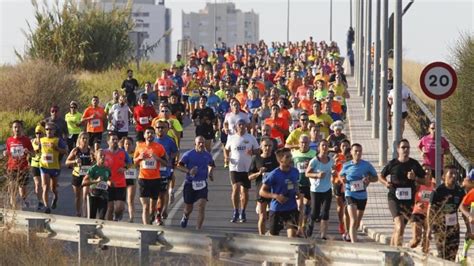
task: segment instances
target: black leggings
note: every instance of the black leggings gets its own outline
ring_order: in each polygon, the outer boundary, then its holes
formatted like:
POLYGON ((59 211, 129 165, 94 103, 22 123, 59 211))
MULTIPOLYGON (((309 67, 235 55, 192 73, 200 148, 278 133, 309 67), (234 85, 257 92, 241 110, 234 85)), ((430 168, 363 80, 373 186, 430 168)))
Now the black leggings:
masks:
POLYGON ((324 192, 311 192, 311 220, 314 222, 322 220, 326 220, 325 221, 329 220, 329 215, 332 198, 332 191, 330 188, 328 191, 324 192))
POLYGON ((105 220, 105 218, 107 210, 107 205, 108 201, 106 199, 99 197, 89 196, 89 212, 90 210, 89 217, 91 219, 96 219, 97 213, 98 212, 99 213, 99 217, 98 218, 102 220, 105 220))

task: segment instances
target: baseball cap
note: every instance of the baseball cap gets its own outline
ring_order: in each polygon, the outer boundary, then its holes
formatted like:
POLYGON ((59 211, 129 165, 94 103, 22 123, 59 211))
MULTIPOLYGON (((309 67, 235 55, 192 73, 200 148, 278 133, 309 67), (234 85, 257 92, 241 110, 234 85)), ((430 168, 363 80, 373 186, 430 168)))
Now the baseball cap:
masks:
POLYGON ((41 133, 45 134, 45 128, 42 126, 41 125, 37 125, 35 129, 35 133, 41 132, 41 133))
POLYGON ((247 124, 247 122, 243 119, 239 119, 236 124, 247 124))
POLYGON ((467 176, 469 180, 470 181, 474 181, 474 168, 470 170, 467 176))

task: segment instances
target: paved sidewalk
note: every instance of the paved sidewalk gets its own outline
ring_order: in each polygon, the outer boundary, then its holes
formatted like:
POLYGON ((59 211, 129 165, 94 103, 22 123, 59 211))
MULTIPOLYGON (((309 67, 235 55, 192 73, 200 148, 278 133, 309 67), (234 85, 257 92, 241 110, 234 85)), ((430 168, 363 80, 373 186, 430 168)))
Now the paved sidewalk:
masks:
MULTIPOLYGON (((351 98, 347 99, 349 135, 351 139, 351 143, 357 142, 363 146, 363 159, 371 162, 379 173, 383 167, 378 165, 379 147, 379 139, 375 139, 371 137, 372 128, 371 121, 365 121, 363 101, 363 97, 358 95, 357 88, 353 77, 348 77, 349 88, 348 88, 351 98)), ((361 224, 363 231, 367 233, 369 237, 380 243, 386 244, 390 244, 391 235, 393 231, 393 220, 388 208, 387 195, 387 190, 381 183, 372 183, 368 189, 369 196, 366 210, 361 224)), ((419 139, 407 122, 403 137, 409 140, 411 147, 410 157, 421 161, 421 157, 417 147, 419 139)), ((392 157, 392 135, 393 131, 388 131, 388 162, 392 157)), ((407 243, 412 238, 411 226, 409 223, 405 231, 403 244, 407 243)), ((461 230, 461 236, 460 251, 462 248, 465 229, 464 222, 460 218, 461 230)), ((431 245, 431 251, 435 251, 434 242, 431 245)), ((474 249, 471 248, 470 255, 474 256, 474 249)))

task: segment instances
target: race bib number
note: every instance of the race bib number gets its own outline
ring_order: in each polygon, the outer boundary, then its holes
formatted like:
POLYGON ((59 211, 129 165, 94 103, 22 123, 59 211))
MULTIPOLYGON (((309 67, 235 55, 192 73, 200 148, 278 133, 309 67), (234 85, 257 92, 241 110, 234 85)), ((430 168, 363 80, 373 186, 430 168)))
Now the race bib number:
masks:
POLYGON ((47 153, 46 154, 42 154, 42 156, 41 157, 43 162, 46 163, 51 164, 49 163, 54 163, 54 159, 52 158, 54 158, 53 154, 47 153))
POLYGON ((167 171, 167 167, 165 166, 160 166, 159 170, 163 172, 166 171, 167 171))
POLYGON ((304 174, 307 168, 308 164, 308 162, 306 161, 304 162, 298 162, 297 164, 297 168, 300 174, 304 174))
POLYGON ((145 125, 149 123, 149 118, 147 117, 141 117, 139 118, 139 122, 141 125, 145 125))
POLYGON ((457 217, 457 213, 454 213, 450 214, 446 214, 445 217, 445 222, 446 226, 452 226, 456 225, 458 221, 457 217))
POLYGON ((128 179, 136 179, 137 177, 137 169, 127 169, 125 172, 125 178, 128 179))
POLYGON ((396 191, 396 198, 400 200, 411 200, 412 196, 411 189, 410 187, 406 188, 397 188, 396 191))
POLYGON ((275 138, 276 141, 278 146, 283 145, 283 143, 280 137, 275 138))
POLYGON ((192 90, 192 92, 194 95, 198 95, 199 94, 199 90, 192 90))
POLYGON ((79 175, 81 176, 85 176, 90 168, 92 167, 88 165, 86 166, 80 166, 79 171, 79 175))
POLYGON ((152 159, 147 159, 142 161, 142 169, 146 169, 150 170, 155 169, 157 168, 157 164, 156 160, 152 159))
POLYGON ((10 152, 12 157, 23 157, 25 148, 24 150, 23 146, 17 146, 15 147, 11 147, 10 152))
POLYGON ((289 182, 288 184, 287 182, 287 189, 288 191, 296 189, 295 188, 295 184, 293 182, 289 182))
POLYGON ((162 92, 163 92, 167 90, 166 86, 164 86, 160 85, 159 87, 158 85, 158 90, 162 92))
POLYGON ((342 102, 343 101, 343 97, 341 96, 335 96, 335 100, 339 102, 342 102))
POLYGON ((100 127, 100 119, 95 119, 91 120, 91 125, 93 128, 100 127))
POLYGON ((202 180, 203 181, 192 181, 192 187, 194 191, 195 189, 195 191, 204 189, 206 186, 206 181, 202 180))
POLYGON ((351 181, 350 185, 350 189, 352 192, 356 192, 365 190, 365 185, 363 181, 364 180, 359 180, 355 181, 351 181))
POLYGON ((429 203, 432 191, 421 191, 421 197, 420 197, 422 202, 429 203))
POLYGON ((100 182, 96 184, 96 189, 103 190, 107 190, 108 188, 108 186, 106 182, 102 181, 100 181, 100 182))

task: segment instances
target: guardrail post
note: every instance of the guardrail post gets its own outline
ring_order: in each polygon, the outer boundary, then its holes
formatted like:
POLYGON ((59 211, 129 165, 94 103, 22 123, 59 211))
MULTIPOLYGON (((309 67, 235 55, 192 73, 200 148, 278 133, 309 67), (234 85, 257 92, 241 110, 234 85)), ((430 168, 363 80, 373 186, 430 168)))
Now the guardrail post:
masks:
POLYGON ((29 245, 31 240, 31 236, 37 231, 43 231, 45 230, 47 218, 25 218, 27 221, 27 244, 29 245))
POLYGON ((296 245, 295 248, 295 265, 300 266, 305 265, 305 262, 308 257, 310 246, 307 244, 304 244, 300 245, 296 245))
POLYGON ((77 224, 78 228, 79 226, 78 232, 79 236, 78 237, 78 265, 82 265, 84 261, 83 261, 86 254, 89 254, 90 249, 90 245, 88 243, 88 239, 93 237, 96 232, 96 224, 77 224))
POLYGON ((400 252, 398 251, 381 251, 379 252, 383 253, 382 264, 380 265, 388 266, 392 266, 399 265, 400 261, 400 252))
POLYGON ((158 236, 158 231, 144 230, 138 230, 139 234, 140 234, 139 239, 139 249, 138 258, 139 264, 140 266, 144 266, 149 265, 149 246, 152 244, 156 243, 158 236))
POLYGON ((208 236, 210 240, 209 247, 209 256, 210 264, 213 265, 215 261, 215 260, 219 260, 221 248, 221 244, 225 238, 226 237, 216 236, 208 236))

